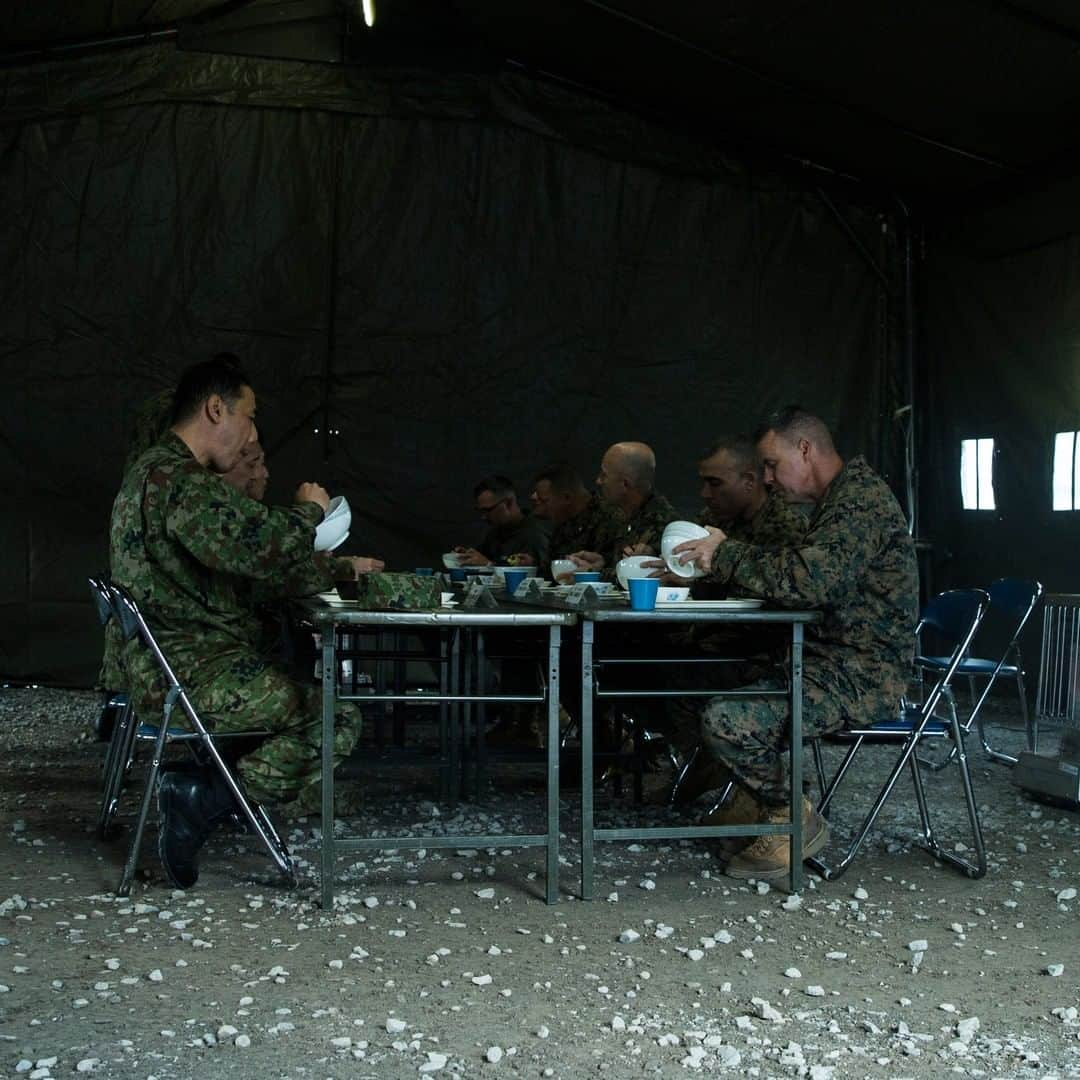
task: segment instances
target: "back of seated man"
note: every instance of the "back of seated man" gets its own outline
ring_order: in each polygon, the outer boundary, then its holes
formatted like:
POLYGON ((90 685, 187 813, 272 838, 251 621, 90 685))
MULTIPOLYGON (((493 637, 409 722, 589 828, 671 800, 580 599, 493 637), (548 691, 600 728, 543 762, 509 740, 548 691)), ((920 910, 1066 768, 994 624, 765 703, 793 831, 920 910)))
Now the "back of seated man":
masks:
POLYGON ((534 515, 551 523, 553 527, 546 564, 541 567, 541 573, 547 576, 550 572, 550 563, 557 559, 566 559, 574 552, 583 550, 596 551, 605 550, 613 544, 616 526, 613 513, 604 506, 597 494, 589 492, 579 474, 568 463, 557 463, 545 467, 535 477, 530 497, 534 515))
MULTIPOLYGON (((283 803, 318 788, 321 778, 321 703, 317 687, 294 684, 259 651, 260 626, 249 601, 253 584, 273 595, 275 582, 310 573, 316 527, 330 499, 319 484, 300 484, 292 507, 266 507, 225 483, 221 477, 236 466, 245 448, 256 442, 255 395, 248 379, 236 365, 215 360, 196 365, 185 373, 176 389, 171 432, 137 458, 127 472, 113 508, 110 536, 112 579, 130 590, 201 717, 217 732, 262 729, 273 732, 259 747, 238 761, 237 771, 249 794, 259 802, 283 803)), ((215 823, 234 809, 230 791, 216 772, 164 772, 159 783, 159 852, 171 882, 184 889, 198 879, 198 852, 215 823)), ((125 646, 123 662, 135 710, 148 717, 161 707, 161 676, 150 652, 134 641, 125 646)), ((339 762, 353 749, 359 732, 359 711, 343 704, 335 728, 334 761, 339 762)))
MULTIPOLYGON (((809 737, 895 715, 911 672, 918 601, 918 576, 913 542, 895 495, 860 455, 845 462, 836 451, 829 430, 820 418, 794 405, 767 419, 756 435, 766 483, 791 502, 809 502, 813 507, 804 538, 793 545, 769 549, 729 538, 723 529, 709 528, 709 537, 676 546, 675 554, 707 571, 710 579, 743 596, 758 597, 777 607, 820 610, 823 620, 805 627, 802 733, 809 737)), ((727 823, 788 820, 788 747, 790 716, 786 699, 717 698, 706 704, 701 721, 704 744, 734 774, 740 796, 732 805, 727 823)), ((791 846, 786 837, 759 837, 729 862, 726 872, 733 877, 767 879, 788 873, 791 846)), ((826 822, 804 802, 804 851, 809 856, 824 846, 828 836, 826 822)), ((751 688, 769 688, 762 680, 751 688)))
POLYGON ((504 476, 496 474, 484 478, 473 488, 475 510, 487 523, 488 529, 478 549, 462 545, 454 548, 463 566, 507 565, 511 561, 520 565, 541 566, 547 558, 550 535, 550 522, 520 509, 512 480, 504 476))
POLYGON ((602 550, 578 550, 571 555, 573 559, 583 570, 602 571, 608 579, 613 577, 616 564, 622 557, 638 554, 653 554, 658 551, 664 528, 679 517, 672 504, 654 488, 656 465, 655 456, 648 444, 637 442, 620 442, 609 447, 603 456, 596 480, 596 487, 604 506, 614 514, 614 534, 602 550))

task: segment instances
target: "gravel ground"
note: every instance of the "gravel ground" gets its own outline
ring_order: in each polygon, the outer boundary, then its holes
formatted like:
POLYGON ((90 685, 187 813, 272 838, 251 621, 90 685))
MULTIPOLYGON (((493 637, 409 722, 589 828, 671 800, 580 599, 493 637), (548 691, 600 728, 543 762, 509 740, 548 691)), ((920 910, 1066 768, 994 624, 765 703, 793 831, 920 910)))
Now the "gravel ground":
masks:
MULTIPOLYGON (((206 848, 199 886, 184 894, 166 886, 148 841, 142 875, 129 900, 114 897, 127 835, 99 844, 93 833, 103 747, 89 733, 99 700, 90 692, 0 690, 0 1071, 35 1078, 83 1072, 116 1077, 409 1077, 428 1073, 465 1076, 680 1076, 697 1072, 762 1077, 1080 1076, 1080 948, 1077 935, 1079 815, 1033 802, 1009 783, 1008 770, 972 752, 992 869, 982 882, 938 865, 916 845, 910 788, 903 784, 867 850, 839 883, 811 879, 801 897, 724 878, 706 843, 608 844, 599 849, 596 902, 578 901, 575 791, 564 792, 563 896, 553 908, 542 901, 542 854, 533 850, 390 851, 340 866, 338 904, 328 913, 316 904, 317 821, 293 823, 288 840, 300 863, 300 887, 286 892, 250 838, 218 833, 206 848)), ((388 787, 367 783, 368 807, 349 827, 487 833, 536 827, 541 778, 517 769, 500 778, 484 805, 439 811, 421 777, 397 773, 388 787)), ((665 811, 607 797, 599 811, 619 823, 663 818, 665 811)), ((1020 744, 1013 717, 1003 710, 991 732, 1008 749, 1020 744)), ((931 781, 939 803, 955 806, 959 788, 943 774, 931 781)), ((853 779, 856 795, 878 781, 871 765, 853 779)), ((846 804, 833 813, 840 833, 859 807, 846 804)))

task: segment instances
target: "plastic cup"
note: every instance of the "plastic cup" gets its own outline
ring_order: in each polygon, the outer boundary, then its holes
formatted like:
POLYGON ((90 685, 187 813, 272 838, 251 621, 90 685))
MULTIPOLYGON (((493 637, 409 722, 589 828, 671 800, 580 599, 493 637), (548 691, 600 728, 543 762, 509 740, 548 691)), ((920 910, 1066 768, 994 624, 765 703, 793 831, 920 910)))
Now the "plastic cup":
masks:
POLYGON ((579 583, 597 582, 601 580, 601 574, 597 571, 578 571, 574 573, 574 579, 575 583, 579 583))
POLYGON ((418 576, 433 576, 434 572, 432 567, 416 567, 414 573, 418 576))
POLYGON ((521 583, 528 575, 527 571, 523 570, 506 570, 503 575, 505 583, 506 594, 512 597, 516 590, 521 583))
POLYGON ((628 581, 630 606, 632 610, 650 611, 655 609, 659 583, 659 578, 632 578, 628 581))
POLYGON ((466 580, 466 572, 464 568, 457 567, 449 568, 449 577, 452 582, 462 582, 466 580))

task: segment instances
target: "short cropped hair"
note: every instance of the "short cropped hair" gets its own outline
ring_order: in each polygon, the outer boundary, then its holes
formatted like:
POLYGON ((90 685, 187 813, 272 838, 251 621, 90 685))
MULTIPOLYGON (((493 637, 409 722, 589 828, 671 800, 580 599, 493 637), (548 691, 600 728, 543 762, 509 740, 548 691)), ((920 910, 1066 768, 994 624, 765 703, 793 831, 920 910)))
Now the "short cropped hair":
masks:
POLYGON ((791 442, 804 438, 824 450, 834 450, 834 444, 828 428, 821 418, 798 405, 788 405, 767 417, 757 429, 754 438, 758 441, 771 431, 791 442))
POLYGON ((474 497, 478 496, 485 491, 490 491, 496 498, 501 499, 516 495, 513 483, 509 478, 500 474, 492 474, 481 479, 475 486, 473 490, 474 497))
POLYGON ((743 434, 725 434, 716 438, 699 457, 699 461, 707 460, 722 452, 728 452, 738 472, 752 472, 760 478, 762 474, 762 468, 755 441, 743 434))
POLYGON ((173 425, 183 422, 192 418, 207 399, 216 393, 232 409, 240 398, 245 386, 251 386, 250 381, 240 366, 239 358, 229 353, 219 353, 211 360, 200 362, 188 368, 181 377, 173 396, 171 419, 173 425))
POLYGON ((584 482, 578 471, 567 462, 556 462, 546 466, 537 473, 534 479, 534 485, 542 481, 547 481, 553 494, 564 495, 586 490, 584 482))

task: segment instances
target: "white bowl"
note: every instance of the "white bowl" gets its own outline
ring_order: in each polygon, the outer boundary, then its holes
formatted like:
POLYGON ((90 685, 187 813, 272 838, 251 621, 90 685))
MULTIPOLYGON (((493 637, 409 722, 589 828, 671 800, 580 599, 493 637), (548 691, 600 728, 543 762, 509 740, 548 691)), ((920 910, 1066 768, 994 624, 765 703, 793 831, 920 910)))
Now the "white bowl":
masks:
POLYGON ((689 521, 673 521, 666 526, 662 535, 662 540, 670 537, 679 536, 680 540, 704 538, 708 535, 708 530, 701 526, 689 521))
POLYGON ((573 574, 578 568, 576 564, 570 559, 556 559, 551 562, 551 571, 553 579, 557 582, 560 576, 568 574, 573 574))
POLYGON ((623 558, 616 564, 616 576, 619 583, 624 590, 628 589, 628 581, 632 578, 644 578, 653 576, 654 568, 644 568, 643 563, 657 561, 657 555, 640 555, 623 558))
POLYGON ((344 496, 338 496, 331 499, 327 509, 324 515, 324 521, 335 520, 340 517, 345 516, 351 517, 351 509, 349 504, 344 496))
POLYGON ((344 497, 339 496, 332 499, 321 523, 317 526, 314 547, 316 552, 333 551, 342 544, 348 535, 351 523, 351 510, 347 501, 344 497))
POLYGON ((455 569, 461 567, 461 555, 455 552, 448 552, 441 555, 444 567, 448 569, 455 569))
POLYGON ((690 538, 676 537, 662 540, 661 549, 662 556, 669 570, 677 576, 688 579, 704 576, 704 572, 691 563, 682 563, 679 556, 675 555, 673 549, 690 538))
POLYGON ((690 592, 689 587, 673 587, 661 585, 658 591, 657 600, 658 603, 666 603, 681 602, 687 600, 690 592))

